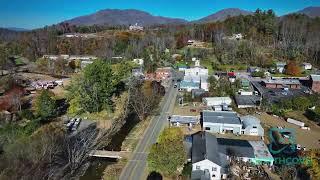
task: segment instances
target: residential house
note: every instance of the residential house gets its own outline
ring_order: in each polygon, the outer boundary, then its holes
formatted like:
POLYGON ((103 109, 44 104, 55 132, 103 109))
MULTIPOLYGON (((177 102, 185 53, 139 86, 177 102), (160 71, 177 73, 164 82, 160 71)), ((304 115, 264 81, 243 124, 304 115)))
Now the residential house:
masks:
POLYGON ((297 79, 269 79, 267 80, 263 80, 262 83, 266 88, 279 89, 284 88, 299 89, 301 88, 301 84, 299 80, 297 79))
POLYGON ((242 128, 242 134, 247 135, 260 136, 264 136, 264 129, 262 127, 259 119, 253 116, 249 115, 240 117, 243 127, 242 128))
POLYGON ((206 110, 202 112, 202 126, 203 130, 214 133, 226 133, 241 134, 242 126, 240 119, 237 114, 236 112, 228 111, 208 111, 206 110))
POLYGON ((267 147, 263 141, 249 141, 245 140, 235 139, 218 138, 210 133, 201 131, 196 133, 191 136, 192 146, 191 144, 190 150, 188 149, 191 159, 192 165, 191 180, 213 180, 226 179, 228 174, 231 161, 234 160, 251 163, 253 165, 257 165, 264 164, 273 165, 274 160, 267 147))
POLYGON ((311 80, 309 80, 311 84, 311 87, 312 91, 316 92, 320 92, 320 75, 313 74, 308 78, 311 80))
POLYGON ((310 63, 305 63, 307 62, 304 63, 301 65, 304 70, 311 70, 312 68, 312 64, 310 63))
POLYGON ((286 62, 276 62, 276 70, 280 73, 284 73, 285 71, 285 66, 287 65, 286 62))
POLYGON ((136 25, 130 25, 129 28, 130 31, 143 31, 144 28, 143 27, 138 25, 138 23, 134 24, 136 25))
POLYGON ((206 132, 199 132, 192 135, 192 141, 191 156, 192 168, 191 179, 194 180, 198 179, 201 180, 217 180, 226 178, 226 172, 228 163, 226 155, 220 152, 219 151, 217 139, 214 135, 206 132))

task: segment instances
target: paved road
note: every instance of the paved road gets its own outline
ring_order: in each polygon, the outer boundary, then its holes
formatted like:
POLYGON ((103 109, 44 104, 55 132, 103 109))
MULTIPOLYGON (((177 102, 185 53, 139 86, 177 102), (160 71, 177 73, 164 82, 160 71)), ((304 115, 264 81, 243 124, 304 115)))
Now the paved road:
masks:
POLYGON ((171 85, 168 90, 168 91, 163 99, 162 103, 160 105, 160 114, 152 119, 149 126, 144 135, 140 140, 131 158, 123 169, 121 174, 119 178, 121 180, 138 180, 142 179, 143 174, 146 167, 146 163, 147 155, 150 146, 155 143, 161 131, 168 122, 167 119, 168 114, 172 111, 175 101, 177 93, 177 89, 171 85))

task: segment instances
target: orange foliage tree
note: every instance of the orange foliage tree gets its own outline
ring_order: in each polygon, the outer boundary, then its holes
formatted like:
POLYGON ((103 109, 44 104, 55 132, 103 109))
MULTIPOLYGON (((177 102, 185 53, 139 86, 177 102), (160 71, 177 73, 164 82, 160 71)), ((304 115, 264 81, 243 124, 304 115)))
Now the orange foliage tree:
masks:
POLYGON ((286 70, 286 74, 294 76, 297 76, 301 74, 301 72, 300 68, 295 61, 290 61, 287 65, 286 70))

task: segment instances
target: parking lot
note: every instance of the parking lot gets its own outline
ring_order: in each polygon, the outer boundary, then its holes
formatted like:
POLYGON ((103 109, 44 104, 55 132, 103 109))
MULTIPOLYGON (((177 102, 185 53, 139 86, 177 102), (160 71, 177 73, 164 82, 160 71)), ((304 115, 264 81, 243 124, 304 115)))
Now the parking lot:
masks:
POLYGON ((254 87, 261 93, 263 98, 267 99, 270 103, 275 103, 279 102, 282 99, 293 97, 295 97, 305 95, 305 91, 306 93, 308 90, 308 88, 304 86, 301 87, 301 89, 287 89, 289 90, 277 89, 267 88, 264 86, 258 81, 251 81, 254 87))

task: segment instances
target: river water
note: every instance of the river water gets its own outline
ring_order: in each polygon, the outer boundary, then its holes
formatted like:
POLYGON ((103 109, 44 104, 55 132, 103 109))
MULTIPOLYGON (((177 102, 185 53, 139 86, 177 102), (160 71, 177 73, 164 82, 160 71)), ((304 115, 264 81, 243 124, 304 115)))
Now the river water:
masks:
MULTIPOLYGON (((104 158, 94 158, 94 157, 90 159, 90 165, 83 176, 80 177, 80 180, 101 180, 103 175, 103 173, 107 166, 116 163, 117 161, 116 159, 104 158)), ((129 116, 128 116, 126 120, 126 122, 120 130, 120 131, 115 134, 111 139, 111 141, 109 145, 104 148, 105 150, 114 151, 120 151, 121 149, 122 143, 125 139, 126 137, 132 129, 138 122, 138 118, 133 114, 129 116)))

